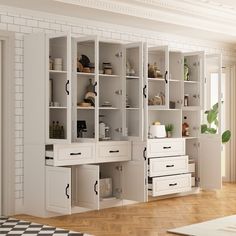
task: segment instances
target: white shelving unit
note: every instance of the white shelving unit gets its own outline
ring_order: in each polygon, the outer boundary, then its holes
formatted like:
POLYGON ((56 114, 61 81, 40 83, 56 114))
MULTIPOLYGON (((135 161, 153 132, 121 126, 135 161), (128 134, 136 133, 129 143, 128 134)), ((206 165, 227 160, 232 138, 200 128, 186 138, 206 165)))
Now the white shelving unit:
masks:
POLYGON ((205 73, 218 73, 220 78, 220 60, 209 58, 208 63, 215 62, 214 66, 205 67, 205 55, 201 52, 184 53, 169 50, 168 46, 149 47, 143 42, 125 44, 102 39, 96 36, 74 38, 67 34, 49 36, 32 34, 25 37, 25 121, 24 142, 25 164, 24 168, 25 184, 25 213, 45 217, 61 214, 67 214, 122 205, 132 202, 145 202, 158 196, 181 193, 191 191, 191 187, 216 188, 220 187, 221 181, 218 173, 220 165, 220 131, 212 136, 200 134, 202 122, 206 122, 203 113, 211 106, 203 99, 207 89, 204 83, 205 73), (174 128, 172 138, 150 139, 149 128, 156 120, 165 125, 173 124, 174 128), (104 178, 112 179, 112 188, 108 197, 104 197, 104 190, 100 186, 104 178), (63 63, 60 71, 49 67, 49 55, 51 59, 61 58, 63 63), (154 65, 159 72, 157 78, 148 71, 148 65, 154 65), (189 66, 189 80, 184 81, 184 61, 189 66), (182 131, 183 123, 187 123, 189 127, 188 135, 183 136, 182 131), (207 155, 209 148, 214 151, 215 162, 207 155), (210 171, 215 173, 213 179, 205 168, 210 165, 210 171), (35 107, 28 103, 35 96, 35 107), (189 101, 187 105, 183 102, 187 93, 189 101), (63 129, 63 133, 58 134, 58 128, 63 129), (106 129, 107 135, 101 138, 106 129))

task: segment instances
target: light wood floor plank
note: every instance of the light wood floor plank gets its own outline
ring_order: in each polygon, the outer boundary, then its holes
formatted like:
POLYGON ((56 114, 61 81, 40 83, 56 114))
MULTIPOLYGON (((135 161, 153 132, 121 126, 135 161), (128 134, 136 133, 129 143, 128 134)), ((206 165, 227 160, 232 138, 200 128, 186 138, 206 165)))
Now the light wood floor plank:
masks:
POLYGON ((57 217, 45 219, 24 215, 20 215, 14 216, 17 218, 54 226, 92 234, 98 236, 159 236, 174 235, 165 233, 167 229, 178 227, 213 219, 220 217, 236 214, 236 184, 224 184, 223 189, 216 191, 204 191, 194 195, 161 200, 133 205, 113 208, 90 212, 57 217))

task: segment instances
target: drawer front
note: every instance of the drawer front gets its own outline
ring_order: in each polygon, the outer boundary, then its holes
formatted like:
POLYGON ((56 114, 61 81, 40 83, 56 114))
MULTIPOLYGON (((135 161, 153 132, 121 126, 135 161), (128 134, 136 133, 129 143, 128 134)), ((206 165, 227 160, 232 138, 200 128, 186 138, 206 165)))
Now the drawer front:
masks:
POLYGON ((153 140, 149 140, 148 143, 148 154, 147 152, 148 157, 157 157, 172 156, 185 155, 185 140, 180 138, 181 139, 171 139, 153 140))
POLYGON ((108 142, 105 144, 99 144, 98 147, 98 161, 106 161, 127 160, 131 160, 131 146, 129 142, 122 142, 124 143, 116 142, 108 142))
POLYGON ((179 193, 189 191, 191 190, 191 174, 183 174, 181 175, 176 175, 172 176, 162 177, 153 178, 152 183, 152 196, 159 196, 169 194, 179 193))
POLYGON ((90 163, 95 161, 95 144, 84 144, 80 143, 82 144, 57 146, 55 144, 54 151, 54 165, 70 165, 83 164, 90 163))
POLYGON ((149 161, 149 177, 159 176, 168 175, 179 174, 188 172, 188 156, 176 156, 178 157, 174 157, 154 158, 150 158, 149 161))

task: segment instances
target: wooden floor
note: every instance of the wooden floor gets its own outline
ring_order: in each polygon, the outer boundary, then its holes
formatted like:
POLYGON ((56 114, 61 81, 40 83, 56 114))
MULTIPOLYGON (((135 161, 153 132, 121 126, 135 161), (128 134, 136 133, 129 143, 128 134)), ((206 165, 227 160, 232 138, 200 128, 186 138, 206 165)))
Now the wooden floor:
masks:
POLYGON ((216 191, 205 191, 194 195, 169 199, 161 200, 122 207, 113 208, 90 212, 46 219, 31 217, 32 216, 21 215, 15 216, 18 218, 59 227, 92 234, 98 236, 106 236, 110 235, 115 236, 120 236, 127 235, 131 236, 135 235, 140 236, 156 236, 173 235, 166 233, 167 229, 178 227, 204 221, 230 215, 236 214, 236 184, 225 184, 222 190, 216 191))

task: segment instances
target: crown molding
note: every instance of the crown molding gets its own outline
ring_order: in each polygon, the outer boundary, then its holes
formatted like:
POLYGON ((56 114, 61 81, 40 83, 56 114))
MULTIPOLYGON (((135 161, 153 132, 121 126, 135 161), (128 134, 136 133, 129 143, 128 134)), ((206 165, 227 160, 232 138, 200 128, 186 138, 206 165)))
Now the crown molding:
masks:
POLYGON ((102 0, 98 1, 90 0, 53 0, 56 2, 67 4, 80 6, 114 13, 124 15, 146 19, 154 21, 169 23, 213 32, 236 36, 236 28, 235 24, 236 18, 236 9, 231 6, 221 4, 208 0, 199 0, 197 1, 191 0, 131 0, 127 1, 123 0, 102 0))

